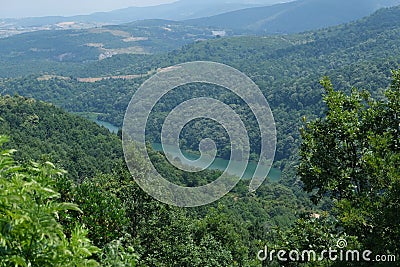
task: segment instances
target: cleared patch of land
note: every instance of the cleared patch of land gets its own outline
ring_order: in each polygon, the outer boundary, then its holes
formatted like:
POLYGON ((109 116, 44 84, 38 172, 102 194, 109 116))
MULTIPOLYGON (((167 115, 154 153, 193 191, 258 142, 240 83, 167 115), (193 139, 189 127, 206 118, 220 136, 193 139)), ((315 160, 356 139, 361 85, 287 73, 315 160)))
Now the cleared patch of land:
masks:
MULTIPOLYGON (((100 77, 80 77, 76 78, 76 81, 84 83, 94 83, 100 81, 112 79, 118 79, 131 80, 139 78, 143 78, 141 77, 146 76, 152 75, 156 73, 159 73, 171 71, 176 69, 180 67, 172 66, 171 67, 161 68, 157 69, 156 71, 152 70, 146 73, 141 74, 121 75, 108 76, 100 77)), ((68 81, 73 79, 70 77, 61 76, 57 75, 44 75, 37 78, 38 81, 47 81, 53 79, 65 80, 68 81)))
POLYGON ((52 79, 67 80, 71 80, 71 78, 69 77, 60 76, 56 75, 44 75, 42 76, 37 78, 38 81, 47 81, 52 79))
POLYGON ((121 40, 124 42, 133 42, 142 41, 146 41, 150 38, 146 37, 131 37, 133 36, 129 37, 121 40))

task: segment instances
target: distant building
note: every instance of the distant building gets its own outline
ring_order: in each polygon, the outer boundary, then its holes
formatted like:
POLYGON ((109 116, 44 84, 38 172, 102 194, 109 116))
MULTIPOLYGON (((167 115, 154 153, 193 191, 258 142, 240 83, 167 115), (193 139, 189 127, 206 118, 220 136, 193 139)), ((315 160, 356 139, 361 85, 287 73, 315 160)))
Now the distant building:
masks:
POLYGON ((224 31, 212 31, 212 35, 215 36, 225 37, 226 35, 226 31, 222 30, 224 31))

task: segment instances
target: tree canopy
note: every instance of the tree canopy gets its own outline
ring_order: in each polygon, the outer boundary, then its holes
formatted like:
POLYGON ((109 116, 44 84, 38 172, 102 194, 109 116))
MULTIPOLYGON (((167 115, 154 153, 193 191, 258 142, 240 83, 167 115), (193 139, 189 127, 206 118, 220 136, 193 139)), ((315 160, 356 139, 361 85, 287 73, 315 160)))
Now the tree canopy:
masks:
POLYGON ((326 116, 311 122, 307 122, 301 132, 303 140, 300 151, 300 164, 298 168, 298 173, 301 177, 305 190, 311 193, 315 203, 325 196, 333 200, 334 206, 333 212, 347 232, 356 235, 365 248, 379 252, 389 251, 399 255, 400 225, 399 215, 400 183, 400 71, 393 71, 393 81, 391 87, 385 91, 386 100, 373 100, 367 92, 353 89, 351 95, 347 95, 342 92, 334 90, 332 85, 328 78, 324 78, 321 82, 325 89, 324 101, 327 105, 326 116))

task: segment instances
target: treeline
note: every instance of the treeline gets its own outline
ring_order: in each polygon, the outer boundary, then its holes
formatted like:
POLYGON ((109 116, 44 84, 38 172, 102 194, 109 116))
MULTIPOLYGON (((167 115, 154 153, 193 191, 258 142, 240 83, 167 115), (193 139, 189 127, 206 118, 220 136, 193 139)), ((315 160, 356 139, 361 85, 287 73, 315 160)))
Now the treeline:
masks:
MULTIPOLYGON (((48 214, 70 243, 76 238, 86 236, 89 240, 80 245, 93 246, 90 253, 82 255, 81 259, 93 260, 105 266, 113 266, 118 263, 122 266, 133 266, 132 262, 140 266, 258 266, 258 260, 254 257, 267 233, 276 227, 286 228, 292 224, 299 215, 311 211, 312 204, 298 186, 291 188, 281 184, 267 182, 255 193, 248 193, 248 182, 241 181, 234 191, 215 204, 193 209, 183 209, 171 207, 160 203, 151 198, 136 185, 123 160, 121 142, 116 135, 88 120, 69 114, 50 104, 18 96, 12 97, 6 96, 1 98, 0 112, 1 122, 1 133, 10 136, 9 142, 3 143, 3 148, 13 148, 17 150, 13 155, 19 165, 29 169, 32 161, 37 162, 33 166, 46 177, 44 182, 36 181, 42 186, 58 192, 57 198, 48 199, 43 198, 44 203, 74 203, 79 206, 68 206, 72 209, 58 211, 58 220, 53 213, 48 214), (65 174, 57 168, 66 169, 65 174), (53 162, 56 167, 52 166, 49 162, 53 162)), ((163 155, 149 148, 152 160, 159 172, 175 183, 190 186, 205 184, 217 178, 221 172, 207 171, 192 174, 181 171, 169 165, 163 155)), ((26 261, 36 264, 33 260, 41 253, 39 244, 44 245, 56 242, 55 237, 45 235, 45 239, 35 239, 38 245, 29 255, 29 245, 17 248, 11 242, 1 253, 9 259, 18 254, 26 261)), ((24 221, 25 228, 15 228, 11 234, 6 236, 2 235, 3 240, 11 240, 18 237, 24 243, 29 221, 24 221)), ((148 167, 141 158, 137 158, 137 172, 133 174, 135 178, 145 175, 148 167)), ((8 181, 2 188, 8 188, 14 180, 2 177, 2 182, 8 181)), ((0 215, 13 223, 14 218, 9 217, 3 209, 0 215)), ((39 193, 34 190, 24 197, 30 198, 39 193)), ((38 222, 37 229, 45 230, 44 226, 38 222)), ((23 181, 36 180, 35 175, 23 181)), ((2 190, 1 197, 8 198, 7 194, 2 190)))
MULTIPOLYGON (((386 254, 388 261, 373 266, 396 266, 395 259, 399 257, 399 229, 398 212, 400 175, 398 166, 400 161, 399 136, 400 71, 394 71, 392 84, 382 100, 373 100, 368 92, 354 89, 350 95, 334 90, 329 78, 324 78, 321 82, 325 90, 325 116, 308 122, 304 121, 301 133, 303 141, 300 149, 297 173, 286 173, 281 183, 266 182, 254 193, 248 193, 248 183, 242 180, 235 189, 219 201, 210 205, 191 209, 176 208, 157 202, 139 188, 133 179, 143 177, 149 167, 140 157, 132 159, 137 162, 135 171, 129 174, 121 157, 110 157, 108 163, 102 156, 102 150, 121 151, 121 144, 117 136, 89 121, 69 114, 48 104, 21 97, 1 97, 1 129, 11 137, 9 142, 3 135, 0 139, 3 149, 0 155, 0 227, 0 262, 2 266, 82 266, 229 266, 344 266, 342 261, 302 259, 286 261, 277 259, 271 261, 256 257, 263 248, 282 250, 312 250, 319 254, 328 248, 337 248, 339 240, 345 240, 343 248, 353 251, 372 250, 370 257, 386 254), (104 168, 86 175, 85 179, 76 179, 76 163, 100 167, 112 163, 112 169, 104 168), (54 148, 52 160, 59 156, 58 165, 66 167, 67 175, 43 157, 45 143, 54 148), (302 188, 310 193, 311 200, 318 206, 312 205, 302 188), (12 153, 17 153, 18 162, 13 162, 12 153), (51 131, 44 135, 42 126, 51 131), (99 157, 92 157, 91 152, 99 153, 99 157), (95 162, 80 162, 84 158, 95 162), (65 149, 72 146, 76 149, 71 151, 65 149), (16 152, 5 147, 18 148, 16 152), (54 140, 48 133, 58 136, 54 140)), ((185 173, 167 164, 165 157, 149 148, 152 161, 161 174, 178 184, 192 186, 204 184, 217 178, 220 172, 185 173)), ((371 266, 371 262, 353 260, 346 262, 346 266, 371 266)))
MULTIPOLYGON (((136 73, 142 69, 144 72, 188 61, 207 60, 225 63, 242 71, 258 84, 268 101, 274 114, 278 132, 278 143, 276 157, 279 166, 284 167, 288 158, 294 154, 300 144, 298 129, 301 125, 301 118, 305 116, 311 118, 322 114, 321 101, 322 91, 317 81, 324 75, 328 75, 339 89, 348 91, 353 86, 369 90, 374 97, 382 97, 382 93, 390 82, 390 69, 399 68, 400 46, 397 34, 400 27, 397 17, 400 13, 400 7, 382 10, 367 18, 356 22, 323 30, 296 35, 264 37, 247 37, 225 38, 200 42, 185 46, 181 49, 160 56, 127 57, 121 56, 100 62, 98 67, 111 65, 110 73, 127 74, 136 73)), ((146 77, 135 80, 110 80, 89 84, 82 84, 75 81, 53 80, 39 82, 32 76, 27 78, 4 80, 0 86, 3 93, 24 95, 51 102, 72 112, 90 112, 99 113, 99 119, 121 126, 126 106, 136 89, 146 77)), ((197 150, 197 142, 202 138, 201 133, 210 132, 217 126, 204 122, 196 124, 192 132, 188 127, 181 144, 184 149, 197 150), (206 129, 204 132, 197 129, 206 129)), ((219 145, 219 156, 228 158, 224 134, 215 134, 215 140, 219 145)), ((235 98, 225 95, 224 90, 204 90, 204 95, 221 97, 229 103, 236 102, 235 98)), ((153 114, 158 123, 148 126, 155 130, 162 122, 167 109, 163 108, 153 114)), ((177 100, 164 99, 169 107, 173 107, 186 97, 175 94, 177 100)), ((250 136, 257 137, 258 126, 250 121, 248 126, 250 136)), ((248 116, 246 109, 241 104, 238 110, 242 117, 248 116)), ((150 139, 157 140, 157 131, 150 131, 150 139)), ((203 89, 191 86, 191 93, 196 94, 203 89)), ((255 138, 252 152, 257 152, 257 142, 255 138)))

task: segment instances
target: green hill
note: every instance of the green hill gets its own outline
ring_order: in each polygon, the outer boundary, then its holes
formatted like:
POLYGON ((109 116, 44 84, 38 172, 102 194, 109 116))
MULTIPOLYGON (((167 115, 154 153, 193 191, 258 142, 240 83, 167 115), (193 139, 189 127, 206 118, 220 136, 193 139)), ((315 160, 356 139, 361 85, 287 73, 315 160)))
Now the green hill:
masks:
POLYGON ((378 9, 384 7, 390 7, 400 4, 399 0, 301 0, 292 2, 263 7, 250 8, 217 15, 211 17, 195 19, 186 21, 187 23, 195 25, 210 26, 233 29, 239 32, 251 32, 267 34, 280 34, 297 33, 341 24, 356 20, 369 15, 378 9))
MULTIPOLYGON (((398 199, 400 190, 398 161, 398 121, 400 73, 395 74, 392 90, 387 92, 389 101, 365 103, 363 96, 355 91, 349 98, 342 92, 335 92, 325 79, 328 104, 334 116, 324 119, 326 108, 321 100, 324 90, 318 82, 324 75, 330 76, 335 87, 348 93, 353 86, 367 90, 376 98, 383 98, 383 92, 391 82, 391 70, 400 68, 400 6, 377 11, 371 16, 352 23, 303 34, 263 37, 249 36, 201 41, 164 54, 127 56, 121 55, 97 62, 48 64, 49 75, 43 76, 43 68, 33 69, 33 65, 19 66, 31 69, 32 76, 0 79, 0 134, 10 135, 11 140, 3 146, 17 149, 15 156, 22 168, 1 169, 0 211, 1 237, 15 228, 9 226, 21 222, 20 217, 10 214, 25 199, 13 197, 10 203, 5 196, 10 192, 21 195, 23 184, 17 179, 49 179, 52 169, 29 168, 31 160, 41 163, 50 161, 67 170, 70 179, 50 180, 60 194, 60 202, 75 202, 84 213, 47 209, 53 200, 42 202, 34 188, 28 187, 31 218, 45 209, 62 226, 60 235, 69 240, 77 223, 87 227, 87 236, 102 250, 95 257, 106 266, 126 266, 125 258, 138 266, 257 266, 263 265, 255 256, 266 246, 270 248, 326 251, 327 247, 335 247, 339 238, 348 240, 348 248, 377 249, 376 253, 399 255, 398 240, 398 199), (233 191, 216 203, 193 209, 182 209, 162 204, 154 200, 136 185, 124 164, 120 138, 94 123, 63 111, 60 107, 72 112, 81 112, 120 126, 127 104, 138 86, 159 68, 194 60, 210 60, 227 64, 244 72, 256 82, 271 105, 277 124, 278 135, 277 164, 283 169, 282 180, 278 183, 265 182, 256 192, 248 193, 247 181, 241 181, 233 191), (303 177, 309 191, 322 190, 319 206, 312 205, 296 173, 299 157, 298 149, 301 142, 298 131, 304 115, 309 120, 322 117, 308 127, 308 142, 303 145, 303 177), (94 68, 85 72, 102 76, 140 74, 129 79, 114 78, 85 82, 79 79, 85 67, 94 68), (325 189, 334 191, 343 189, 346 194, 331 194, 323 195, 325 189), (352 178, 357 178, 364 183, 353 183, 352 178), (19 185, 12 190, 7 190, 14 184, 19 185), (319 164, 324 165, 323 176, 319 164)), ((253 142, 253 153, 257 148, 257 129, 244 104, 221 88, 189 85, 177 89, 165 97, 155 109, 149 124, 149 138, 158 139, 157 129, 168 111, 179 103, 194 96, 216 97, 233 106, 245 122, 253 142)), ((159 172, 178 184, 195 186, 214 180, 220 173, 212 171, 185 173, 169 165, 161 153, 149 150, 150 156, 159 172)), ((197 150, 199 138, 210 137, 223 144, 224 135, 209 121, 192 124, 181 134, 184 149, 197 150)), ((32 246, 33 237, 21 234, 28 250, 24 257, 33 257, 32 250, 47 258, 40 246, 32 246)), ((10 255, 22 256, 0 242, 0 263, 10 255)), ((135 178, 144 176, 148 167, 138 156, 135 178)), ((336 266, 333 261, 298 263, 305 266, 336 266)), ((3 63, 3 69, 18 67, 18 61, 3 63)), ((24 227, 32 233, 31 225, 24 216, 24 227)), ((9 234, 12 246, 21 247, 9 234)), ((39 187, 53 198, 53 191, 39 187)), ((271 266, 281 266, 283 262, 273 261, 271 266)), ((1 160, 9 157, 3 152, 1 160)), ((45 61, 31 61, 39 65, 45 61)), ((219 154, 225 156, 226 149, 219 154)))
POLYGON ((18 150, 15 155, 16 160, 24 162, 34 161, 41 162, 49 161, 55 164, 60 168, 67 170, 71 179, 80 180, 94 176, 99 173, 110 173, 115 166, 121 159, 123 155, 119 138, 115 135, 110 133, 106 128, 100 127, 95 123, 65 112, 53 105, 31 99, 18 96, 14 97, 5 96, 0 98, 0 133, 3 135, 10 135, 10 140, 7 146, 18 150))
MULTIPOLYGON (((314 30, 355 20, 368 15, 380 8, 400 4, 400 0, 353 0, 349 1, 341 0, 301 0, 269 6, 245 9, 210 17, 184 21, 177 21, 158 19, 151 19, 118 25, 76 30, 50 30, 30 32, 0 39, 0 77, 13 77, 36 73, 55 73, 59 75, 84 77, 108 74, 112 71, 117 72, 116 64, 120 64, 119 70, 128 59, 140 61, 152 54, 157 54, 178 49, 185 45, 200 41, 213 39, 220 33, 225 36, 256 34, 263 35, 297 33, 305 31, 314 30), (100 67, 102 61, 110 62, 100 67), (118 55, 130 55, 123 59, 118 55)), ((181 1, 187 4, 191 1, 181 1)))
MULTIPOLYGON (((18 168, 10 168, 9 152, 2 150, 1 163, 0 199, 2 204, 0 211, 1 224, 15 227, 3 227, 0 259, 1 263, 24 259, 28 262, 55 262, 55 255, 78 254, 101 262, 102 266, 132 266, 135 262, 142 266, 228 266, 232 263, 243 265, 251 265, 259 248, 259 238, 266 238, 267 230, 277 226, 287 228, 301 213, 306 213, 312 206, 303 193, 280 184, 266 182, 255 195, 249 194, 246 182, 241 181, 231 193, 216 203, 195 209, 181 209, 160 203, 153 199, 137 186, 132 177, 146 175, 147 166, 141 158, 132 159, 137 162, 137 172, 130 174, 125 166, 122 154, 121 141, 116 135, 90 121, 68 113, 50 104, 19 96, 0 96, 0 130, 2 149, 10 148, 17 149, 14 157, 18 168), (63 253, 54 250, 55 244, 46 232, 53 225, 57 227, 60 237, 77 245, 87 241, 73 239, 78 225, 85 227, 84 233, 99 249, 92 253, 85 252, 63 253), (63 209, 62 202, 76 203, 82 212, 77 212, 77 206, 69 205, 71 210, 63 209), (67 170, 67 177, 59 177, 61 172, 53 166, 67 170), (3 135, 8 135, 11 141, 4 143, 3 135), (51 242, 53 247, 46 249, 51 242), (41 197, 45 193, 48 199, 41 197)), ((208 171, 192 174, 183 172, 169 165, 161 154, 150 150, 150 154, 157 169, 167 178, 179 184, 194 186, 209 182, 219 176, 220 172, 208 171)))
MULTIPOLYGON (((96 66, 102 70, 102 64, 112 63, 110 68, 121 74, 130 74, 138 72, 145 67, 145 71, 165 67, 179 63, 198 60, 208 60, 224 63, 243 71, 258 84, 271 105, 277 124, 279 136, 276 160, 288 159, 299 145, 299 136, 297 130, 301 123, 300 118, 304 116, 312 117, 321 112, 321 87, 318 82, 324 75, 330 76, 339 89, 348 90, 354 86, 370 90, 373 95, 380 96, 382 91, 390 82, 390 70, 399 68, 400 42, 397 37, 400 29, 400 6, 388 9, 383 9, 366 18, 353 23, 314 32, 296 35, 265 37, 246 37, 224 38, 196 43, 163 55, 144 57, 140 60, 133 58, 120 56, 117 61, 105 61, 96 66)), ((0 88, 3 93, 25 95, 52 102, 70 111, 79 112, 91 112, 100 114, 99 119, 121 126, 123 116, 127 105, 137 86, 144 81, 145 77, 134 80, 105 80, 90 84, 80 83, 76 79, 66 80, 56 78, 38 82, 34 76, 21 79, 10 79, 2 81, 0 88)), ((154 115, 158 122, 152 126, 157 127, 162 120, 167 110, 188 96, 184 94, 178 94, 177 98, 154 115)), ((200 124, 184 133, 184 138, 198 140, 200 130, 204 125, 200 124)), ((223 92, 204 90, 200 94, 224 98, 223 92)), ((197 150, 197 142, 187 142, 184 149, 197 150)), ((227 101, 237 101, 233 98, 228 97, 227 101)), ((157 134, 153 131, 152 138, 157 138, 157 134)), ((257 145, 257 140, 254 144, 254 150, 257 145)), ((245 111, 240 112, 245 115, 245 111)))

